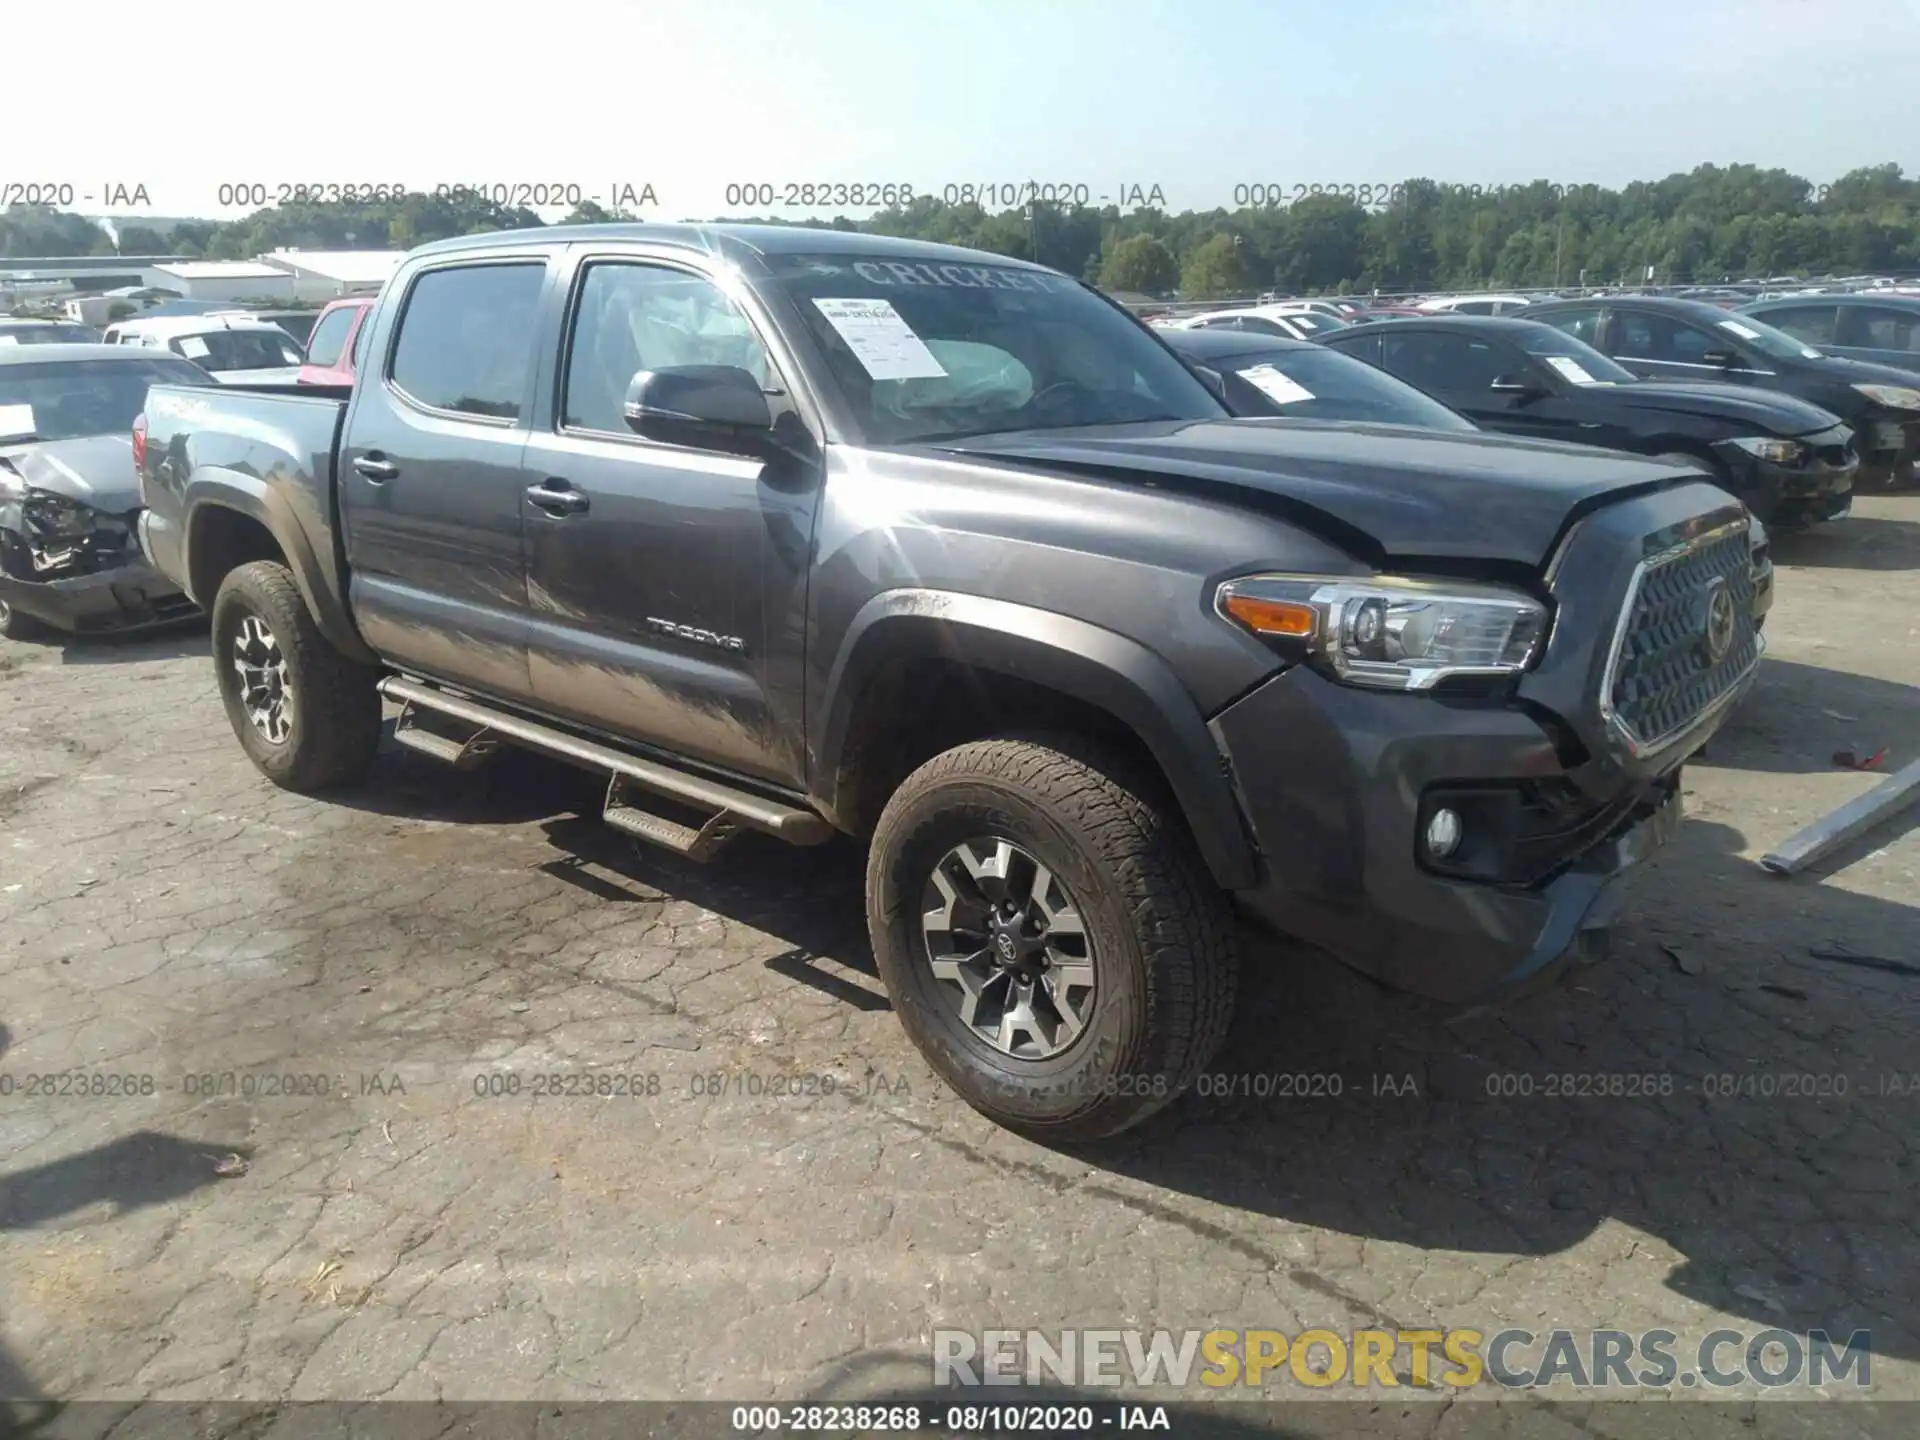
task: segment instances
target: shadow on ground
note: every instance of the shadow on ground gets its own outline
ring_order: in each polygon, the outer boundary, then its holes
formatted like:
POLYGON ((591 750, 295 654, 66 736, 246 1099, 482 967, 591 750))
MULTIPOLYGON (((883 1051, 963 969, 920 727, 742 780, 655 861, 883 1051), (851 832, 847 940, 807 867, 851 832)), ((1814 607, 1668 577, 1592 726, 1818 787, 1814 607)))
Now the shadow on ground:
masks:
POLYGON ((58 636, 43 643, 51 648, 57 648, 63 665, 111 665, 189 657, 206 658, 210 652, 208 623, 204 616, 194 615, 152 630, 128 635, 58 636))
POLYGON ((0 1231, 26 1230, 66 1216, 103 1200, 119 1213, 169 1203, 230 1175, 242 1174, 252 1152, 245 1147, 190 1141, 172 1135, 143 1131, 126 1135, 99 1147, 0 1176, 0 1231))
POLYGON ((1835 770, 1834 752, 1847 748, 1866 756, 1885 746, 1889 752, 1882 768, 1891 771, 1913 758, 1920 743, 1920 688, 1798 662, 1766 657, 1752 689, 1712 741, 1705 756, 1713 766, 1772 773, 1817 773, 1835 770))
POLYGON ((1920 569, 1920 523, 1875 516, 1855 515, 1806 530, 1779 530, 1772 534, 1772 551, 1776 564, 1811 568, 1887 571, 1920 569))

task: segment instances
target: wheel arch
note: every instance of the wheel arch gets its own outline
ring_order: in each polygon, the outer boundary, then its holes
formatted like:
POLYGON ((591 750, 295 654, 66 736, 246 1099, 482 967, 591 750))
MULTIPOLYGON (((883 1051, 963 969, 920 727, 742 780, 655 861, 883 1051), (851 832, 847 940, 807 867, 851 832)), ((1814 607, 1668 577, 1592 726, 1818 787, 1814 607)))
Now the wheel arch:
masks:
POLYGON ((189 596, 209 613, 221 581, 235 568, 252 560, 270 560, 286 565, 321 634, 345 655, 366 664, 377 659, 364 643, 335 590, 321 581, 332 561, 318 556, 293 508, 274 488, 257 478, 236 471, 199 469, 185 497, 188 515, 183 544, 183 561, 189 596))
POLYGON ((1137 642, 1086 621, 1006 601, 925 589, 901 589, 875 596, 857 614, 829 670, 809 757, 817 804, 844 830, 863 834, 906 769, 953 743, 980 737, 976 717, 1004 711, 1008 723, 1031 725, 1036 709, 1053 711, 1060 723, 1108 728, 1151 764, 1177 804, 1214 879, 1226 889, 1244 889, 1258 882, 1257 858, 1221 755, 1194 700, 1163 659, 1137 642), (913 694, 914 682, 931 676, 959 683, 958 692, 936 687, 913 694))

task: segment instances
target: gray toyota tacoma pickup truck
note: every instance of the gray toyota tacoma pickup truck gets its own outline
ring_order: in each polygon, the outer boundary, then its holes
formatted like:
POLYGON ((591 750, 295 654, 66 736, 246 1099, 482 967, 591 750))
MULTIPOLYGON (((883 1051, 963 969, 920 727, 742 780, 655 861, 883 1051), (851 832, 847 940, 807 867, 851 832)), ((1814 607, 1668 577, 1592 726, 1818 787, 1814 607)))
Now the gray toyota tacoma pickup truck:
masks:
POLYGON ((1757 669, 1746 512, 1695 470, 1548 442, 1312 421, 1237 420, 1154 334, 1090 288, 1046 269, 959 249, 804 228, 620 226, 477 235, 412 251, 383 292, 352 391, 154 388, 135 430, 147 554, 212 614, 214 672, 239 743, 271 781, 307 793, 353 781, 373 760, 389 699, 398 742, 461 766, 510 744, 559 755, 607 776, 606 823, 699 860, 746 828, 805 845, 842 833, 867 840, 867 920, 880 973, 909 1036, 960 1095, 1002 1124, 1053 1141, 1092 1139, 1136 1123, 1182 1090, 1214 1055, 1235 1004, 1240 913, 1323 948, 1378 979, 1450 1003, 1494 998, 1600 948, 1615 877, 1678 824, 1680 766, 1707 741, 1757 669))

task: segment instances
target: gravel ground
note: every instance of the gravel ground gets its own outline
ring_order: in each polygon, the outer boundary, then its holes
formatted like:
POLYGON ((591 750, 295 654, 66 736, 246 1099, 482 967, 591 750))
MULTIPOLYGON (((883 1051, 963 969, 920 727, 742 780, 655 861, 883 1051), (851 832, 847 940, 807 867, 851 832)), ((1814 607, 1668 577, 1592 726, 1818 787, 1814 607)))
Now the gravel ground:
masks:
POLYGON ((1789 881, 1762 875, 1754 858, 1875 780, 1831 763, 1842 746, 1910 762, 1920 734, 1920 498, 1865 499, 1832 533, 1779 540, 1779 593, 1763 680, 1690 775, 1682 838, 1633 878, 1620 953, 1568 985, 1465 1020, 1378 991, 1311 953, 1251 940, 1247 998, 1219 1071, 1254 1094, 1189 1097, 1120 1142, 1065 1154, 1003 1134, 945 1093, 902 1038, 866 952, 853 847, 795 853, 749 838, 705 868, 631 846, 575 812, 595 799, 573 774, 525 757, 470 775, 392 752, 362 790, 326 804, 275 791, 245 763, 216 700, 202 630, 127 643, 0 646, 0 1044, 0 1395, 119 1399, 811 1397, 879 1394, 926 1383, 934 1328, 1430 1326, 1872 1331, 1876 1398, 1920 1398, 1920 1248, 1914 1199, 1920 1111, 1920 808, 1817 873, 1789 881), (1338 1077, 1338 1095, 1285 1096, 1292 1075, 1338 1077), (73 1073, 52 1097, 25 1093, 31 1077, 73 1073))

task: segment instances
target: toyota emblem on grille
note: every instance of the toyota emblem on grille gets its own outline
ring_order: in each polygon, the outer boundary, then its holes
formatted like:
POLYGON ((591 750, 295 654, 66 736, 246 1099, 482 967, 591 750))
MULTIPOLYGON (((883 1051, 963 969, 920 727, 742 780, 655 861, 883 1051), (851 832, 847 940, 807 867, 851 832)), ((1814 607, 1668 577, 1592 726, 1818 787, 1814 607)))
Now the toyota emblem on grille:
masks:
POLYGON ((1708 589, 1702 629, 1702 638, 1706 656, 1711 663, 1717 664, 1726 656, 1732 645, 1735 631, 1736 615, 1733 597, 1724 578, 1715 578, 1708 589))

